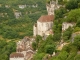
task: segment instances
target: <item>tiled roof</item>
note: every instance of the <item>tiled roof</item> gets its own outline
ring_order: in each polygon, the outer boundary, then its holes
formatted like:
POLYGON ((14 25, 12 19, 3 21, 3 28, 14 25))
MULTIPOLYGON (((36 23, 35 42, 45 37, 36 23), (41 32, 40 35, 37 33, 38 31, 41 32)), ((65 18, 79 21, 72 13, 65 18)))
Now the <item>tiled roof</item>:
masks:
POLYGON ((52 22, 54 20, 54 16, 52 15, 45 15, 41 16, 38 20, 40 22, 52 22))
POLYGON ((20 57, 21 58, 25 56, 21 53, 12 53, 11 55, 10 53, 10 58, 19 58, 20 57))

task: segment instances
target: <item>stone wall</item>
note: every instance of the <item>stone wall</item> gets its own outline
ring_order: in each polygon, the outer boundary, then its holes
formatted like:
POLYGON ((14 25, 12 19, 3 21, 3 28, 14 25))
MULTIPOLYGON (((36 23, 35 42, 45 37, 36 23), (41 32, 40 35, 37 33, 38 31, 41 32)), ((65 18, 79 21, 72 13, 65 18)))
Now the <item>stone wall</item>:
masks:
POLYGON ((38 35, 42 35, 41 36, 45 35, 46 31, 47 31, 52 28, 53 22, 38 22, 37 20, 37 30, 38 28, 37 32, 38 30, 38 35))

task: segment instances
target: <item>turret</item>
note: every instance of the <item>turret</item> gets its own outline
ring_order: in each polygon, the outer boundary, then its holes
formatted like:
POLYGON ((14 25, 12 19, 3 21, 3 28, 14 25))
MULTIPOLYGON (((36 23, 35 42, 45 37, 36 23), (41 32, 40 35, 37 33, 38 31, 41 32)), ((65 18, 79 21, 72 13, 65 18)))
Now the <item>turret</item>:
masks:
POLYGON ((54 15, 54 10, 58 8, 58 0, 55 1, 51 0, 50 1, 50 3, 47 3, 46 6, 48 14, 49 15, 54 15))

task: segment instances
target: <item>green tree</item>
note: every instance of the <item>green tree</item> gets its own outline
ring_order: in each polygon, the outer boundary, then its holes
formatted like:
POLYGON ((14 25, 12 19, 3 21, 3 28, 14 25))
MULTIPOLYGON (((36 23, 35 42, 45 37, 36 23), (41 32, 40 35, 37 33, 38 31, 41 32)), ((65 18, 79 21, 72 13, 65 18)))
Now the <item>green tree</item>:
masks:
POLYGON ((59 59, 62 60, 66 60, 67 56, 68 58, 68 53, 66 51, 62 51, 58 56, 59 59))
POLYGON ((75 37, 74 40, 73 44, 76 46, 77 46, 78 49, 80 49, 80 35, 79 35, 75 37))
POLYGON ((70 27, 65 31, 63 33, 63 37, 64 41, 69 40, 71 36, 72 32, 73 31, 71 27, 70 27))
POLYGON ((42 60, 43 56, 44 58, 45 53, 39 53, 35 54, 35 56, 33 58, 33 60, 42 60))
POLYGON ((55 50, 55 46, 51 45, 46 45, 45 48, 45 52, 49 54, 53 54, 53 53, 55 50))
POLYGON ((59 8, 61 9, 55 10, 55 19, 58 19, 64 17, 64 14, 68 11, 64 8, 59 8))
POLYGON ((76 0, 69 0, 66 4, 66 8, 69 10, 73 9, 78 8, 78 4, 76 0))
POLYGON ((75 60, 80 60, 80 55, 76 55, 74 59, 75 60))
POLYGON ((32 46, 35 51, 37 48, 37 46, 35 45, 37 45, 35 41, 34 43, 33 41, 32 46))

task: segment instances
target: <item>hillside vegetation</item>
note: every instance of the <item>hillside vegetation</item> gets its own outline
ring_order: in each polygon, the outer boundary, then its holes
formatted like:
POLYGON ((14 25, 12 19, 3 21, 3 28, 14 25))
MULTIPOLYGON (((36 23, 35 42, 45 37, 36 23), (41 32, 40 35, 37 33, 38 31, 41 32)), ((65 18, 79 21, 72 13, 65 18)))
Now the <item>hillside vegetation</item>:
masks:
POLYGON ((53 27, 54 35, 52 36, 53 35, 48 36, 46 40, 41 39, 41 37, 39 36, 36 37, 36 41, 35 42, 34 41, 32 45, 35 51, 36 49, 37 51, 37 52, 34 56, 33 60, 80 60, 80 1, 78 0, 69 0, 71 1, 64 0, 66 1, 58 0, 61 2, 58 2, 64 6, 66 7, 60 7, 59 9, 55 10, 55 18, 53 27), (62 24, 63 22, 74 23, 75 23, 74 27, 70 27, 63 32, 62 29, 62 24), (62 46, 63 44, 63 48, 59 46, 62 46))
MULTIPOLYGON (((62 1, 64 0, 59 0, 59 4, 63 6, 56 10, 55 11, 55 18, 53 28, 54 35, 53 36, 51 35, 46 38, 48 39, 42 40, 44 39, 40 36, 36 36, 35 40, 32 44, 32 46, 34 50, 35 52, 36 50, 36 53, 33 58, 33 60, 80 60, 80 33, 79 35, 80 29, 80 0, 71 0, 67 1, 67 0, 62 1), (70 27, 63 32, 62 31, 62 24, 64 22, 75 23, 77 24, 73 27, 74 28, 70 27), (66 43, 62 49, 63 50, 59 50, 56 48, 62 44, 65 43, 66 43), (53 56, 53 55, 54 51, 56 55, 53 56), (72 38, 72 35, 75 35, 75 37, 73 36, 72 38)), ((0 60, 9 60, 9 56, 12 52, 16 51, 16 45, 15 47, 17 40, 18 40, 22 39, 24 36, 28 36, 32 37, 33 35, 33 26, 34 24, 41 15, 43 15, 47 14, 46 7, 46 2, 48 3, 51 1, 49 0, 0 0, 0 52, 1 50, 0 55, 1 53, 0 57, 0 60), (23 8, 19 7, 20 5, 25 6, 25 5, 27 6, 23 8)))
POLYGON ((42 0, 34 0, 36 1, 32 0, 0 0, 0 49, 1 53, 0 51, 1 56, 0 54, 0 60, 9 60, 9 56, 11 53, 16 51, 16 41, 21 39, 25 36, 33 36, 33 26, 35 22, 36 24, 37 19, 42 15, 47 14, 46 7, 45 3, 46 4, 45 0, 41 1, 42 0), (15 13, 17 13, 17 12, 20 13, 18 18, 17 19, 15 13), (26 5, 26 7, 22 8, 19 7, 19 5, 26 5))
POLYGON ((33 31, 32 32, 33 28, 33 25, 41 15, 43 15, 47 13, 46 10, 45 0, 42 1, 38 0, 35 1, 31 0, 22 0, 24 1, 20 0, 13 0, 15 1, 10 0, 6 0, 2 1, 4 0, 0 0, 0 6, 1 4, 0 11, 0 35, 4 38, 12 39, 17 38, 22 38, 27 35, 28 36, 32 36, 33 34, 32 35, 33 31), (18 15, 21 15, 17 18, 19 19, 16 19, 15 14, 17 12, 21 14, 18 15), (18 7, 20 6, 18 5, 26 5, 26 7, 22 9, 18 7), (33 5, 38 5, 35 7, 33 7, 33 5), (6 7, 7 6, 9 7, 6 7))

